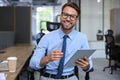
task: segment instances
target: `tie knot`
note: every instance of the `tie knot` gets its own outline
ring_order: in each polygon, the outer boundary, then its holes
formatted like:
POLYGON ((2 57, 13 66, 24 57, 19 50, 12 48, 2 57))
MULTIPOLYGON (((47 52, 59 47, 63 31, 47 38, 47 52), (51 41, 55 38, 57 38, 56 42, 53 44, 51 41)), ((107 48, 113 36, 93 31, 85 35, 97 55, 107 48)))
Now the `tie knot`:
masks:
POLYGON ((64 35, 63 37, 64 39, 68 38, 68 35, 64 35))

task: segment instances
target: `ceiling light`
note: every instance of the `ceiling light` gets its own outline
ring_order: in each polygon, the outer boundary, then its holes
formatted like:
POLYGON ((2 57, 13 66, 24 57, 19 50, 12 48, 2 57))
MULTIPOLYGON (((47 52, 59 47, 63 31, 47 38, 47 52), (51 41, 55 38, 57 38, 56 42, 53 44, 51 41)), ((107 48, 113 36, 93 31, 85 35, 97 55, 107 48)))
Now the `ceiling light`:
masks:
POLYGON ((102 0, 97 0, 98 3, 102 2, 100 1, 102 0))

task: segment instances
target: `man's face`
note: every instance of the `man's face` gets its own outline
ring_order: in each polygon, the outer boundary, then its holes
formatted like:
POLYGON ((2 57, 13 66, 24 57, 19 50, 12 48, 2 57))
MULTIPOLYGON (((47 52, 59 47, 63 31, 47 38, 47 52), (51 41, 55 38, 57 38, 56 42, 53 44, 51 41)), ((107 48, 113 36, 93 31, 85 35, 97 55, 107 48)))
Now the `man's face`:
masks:
POLYGON ((63 26, 62 25, 62 29, 67 30, 71 30, 78 20, 78 14, 76 10, 73 8, 68 6, 66 7, 65 7, 61 13, 60 19, 63 26))

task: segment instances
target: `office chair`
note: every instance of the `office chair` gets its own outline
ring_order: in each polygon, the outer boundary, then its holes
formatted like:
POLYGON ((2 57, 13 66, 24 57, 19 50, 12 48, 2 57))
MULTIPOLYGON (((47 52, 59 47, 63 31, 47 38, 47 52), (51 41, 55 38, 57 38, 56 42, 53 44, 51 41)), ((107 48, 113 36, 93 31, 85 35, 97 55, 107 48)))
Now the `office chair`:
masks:
MULTIPOLYGON (((48 31, 52 31, 58 29, 61 25, 61 23, 55 22, 46 22, 47 28, 48 31)), ((85 80, 89 80, 90 79, 89 74, 89 72, 93 72, 94 69, 93 68, 88 72, 87 73, 86 71, 85 80)), ((79 78, 78 67, 76 65, 74 69, 75 74, 79 80, 79 78)), ((45 67, 44 68, 39 70, 41 74, 42 73, 44 72, 45 67)), ((29 73, 32 73, 32 78, 31 76, 32 80, 33 80, 33 72, 35 71, 33 71, 29 73)), ((37 40, 37 42, 38 44, 41 38, 42 38, 41 36, 39 40, 37 40)), ((45 52, 45 57, 47 55, 45 52)), ((44 35, 45 34, 41 35, 44 36, 44 35)), ((34 53, 34 52, 33 51, 33 53, 34 53)), ((29 80, 30 80, 30 79, 29 78, 29 80)))
POLYGON ((46 25, 47 25, 47 29, 48 31, 52 31, 58 29, 61 25, 61 23, 57 22, 48 22, 47 20, 46 25))
MULTIPOLYGON (((90 71, 86 72, 85 75, 84 79, 86 80, 90 80, 90 76, 89 73, 94 71, 94 68, 91 68, 90 71)), ((79 80, 80 80, 79 75, 79 71, 77 66, 74 67, 74 72, 78 79, 79 80)))
POLYGON ((39 32, 40 37, 36 39, 37 45, 41 39, 45 34, 44 32, 43 34, 43 29, 41 29, 40 34, 39 32))
POLYGON ((112 74, 114 69, 115 71, 117 67, 117 66, 116 62, 120 62, 120 58, 119 60, 120 54, 120 46, 116 45, 115 44, 114 36, 113 35, 113 31, 112 30, 108 30, 108 32, 105 36, 105 45, 106 59, 110 60, 109 61, 109 65, 106 67, 105 66, 103 70, 104 72, 106 68, 112 68, 111 69, 111 73, 109 74, 112 74), (108 59, 108 57, 109 57, 109 58, 108 59))
POLYGON ((105 47, 106 59, 108 59, 110 51, 110 49, 113 45, 114 47, 115 39, 114 41, 113 31, 112 30, 108 30, 106 35, 105 36, 105 47))

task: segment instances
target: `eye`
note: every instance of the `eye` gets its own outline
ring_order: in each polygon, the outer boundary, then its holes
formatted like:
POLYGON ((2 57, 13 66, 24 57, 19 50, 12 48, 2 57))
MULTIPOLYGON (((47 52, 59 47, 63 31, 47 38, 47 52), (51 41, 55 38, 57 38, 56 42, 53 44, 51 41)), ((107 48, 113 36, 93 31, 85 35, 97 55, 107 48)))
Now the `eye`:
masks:
POLYGON ((70 14, 63 12, 62 13, 63 16, 61 17, 65 18, 70 17, 71 20, 75 20, 77 17, 77 16, 73 14, 70 14))
POLYGON ((62 13, 65 15, 63 16, 68 16, 70 15, 66 13, 62 13))
POLYGON ((76 18, 76 16, 75 15, 71 15, 70 14, 71 18, 76 18))

